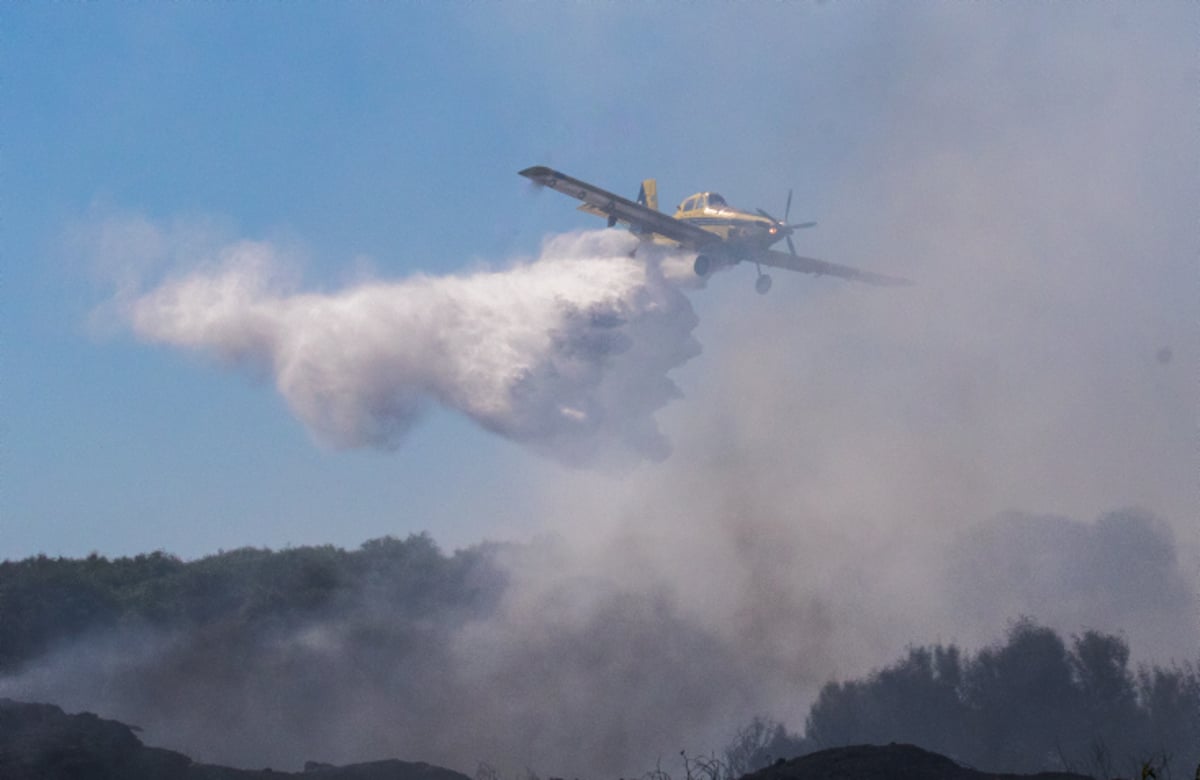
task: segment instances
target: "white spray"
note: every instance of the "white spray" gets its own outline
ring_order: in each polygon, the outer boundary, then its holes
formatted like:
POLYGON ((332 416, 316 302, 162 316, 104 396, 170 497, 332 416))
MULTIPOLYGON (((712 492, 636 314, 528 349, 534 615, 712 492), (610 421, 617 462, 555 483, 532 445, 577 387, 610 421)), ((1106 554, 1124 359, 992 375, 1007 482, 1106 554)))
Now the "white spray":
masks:
POLYGON ((634 237, 609 231, 562 235, 548 241, 539 259, 503 270, 439 277, 419 275, 402 281, 366 283, 329 294, 294 292, 284 282, 277 250, 269 243, 242 241, 219 249, 211 270, 194 272, 131 298, 124 312, 139 338, 214 355, 224 363, 271 375, 290 408, 323 442, 338 447, 396 447, 427 405, 433 402, 467 415, 481 426, 571 465, 610 465, 631 455, 657 460, 668 456, 671 447, 654 420, 654 413, 680 393, 666 373, 700 352, 691 333, 697 321, 687 298, 665 280, 659 268, 662 252, 645 251, 633 259, 634 237))

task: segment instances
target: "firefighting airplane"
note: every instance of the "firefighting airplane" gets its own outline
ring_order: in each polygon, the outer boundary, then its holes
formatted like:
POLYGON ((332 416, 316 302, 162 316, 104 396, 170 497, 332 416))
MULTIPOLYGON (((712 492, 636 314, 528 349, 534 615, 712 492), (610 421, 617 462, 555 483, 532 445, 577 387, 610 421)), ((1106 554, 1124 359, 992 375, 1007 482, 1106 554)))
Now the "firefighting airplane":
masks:
POLYGON ((789 190, 784 219, 779 220, 759 208, 755 214, 732 208, 716 192, 703 192, 690 196, 681 203, 672 217, 658 210, 656 180, 648 179, 643 182, 636 202, 624 198, 544 166, 534 166, 519 172, 536 183, 582 201, 581 211, 607 217, 609 228, 621 222, 642 239, 676 245, 698 253, 692 268, 699 277, 706 277, 715 270, 745 261, 754 263, 758 271, 755 287, 763 295, 771 288, 771 276, 762 272, 762 265, 818 275, 830 275, 876 285, 908 285, 909 281, 797 255, 791 236, 795 230, 814 226, 815 222, 787 223, 792 197, 789 190), (770 249, 781 239, 786 239, 789 253, 770 249))

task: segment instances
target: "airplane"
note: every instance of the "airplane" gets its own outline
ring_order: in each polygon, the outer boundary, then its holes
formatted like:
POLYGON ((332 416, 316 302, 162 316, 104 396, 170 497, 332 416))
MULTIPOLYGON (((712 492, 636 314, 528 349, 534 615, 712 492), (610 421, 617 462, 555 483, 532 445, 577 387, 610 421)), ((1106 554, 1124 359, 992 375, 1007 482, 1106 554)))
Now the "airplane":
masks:
POLYGON ((909 280, 874 273, 798 255, 791 237, 795 230, 812 227, 816 222, 787 223, 793 194, 789 192, 783 220, 777 219, 760 208, 756 214, 733 208, 715 191, 697 193, 685 199, 672 216, 659 211, 656 179, 644 180, 635 202, 544 166, 533 166, 518 172, 536 183, 582 201, 581 211, 606 217, 609 228, 621 222, 643 240, 672 244, 698 253, 693 265, 694 272, 702 279, 719 268, 732 266, 744 261, 754 263, 758 271, 755 288, 761 295, 770 291, 772 280, 760 267, 766 266, 819 275, 830 275, 875 285, 890 286, 912 284, 909 280), (788 254, 770 248, 781 239, 787 239, 788 254))

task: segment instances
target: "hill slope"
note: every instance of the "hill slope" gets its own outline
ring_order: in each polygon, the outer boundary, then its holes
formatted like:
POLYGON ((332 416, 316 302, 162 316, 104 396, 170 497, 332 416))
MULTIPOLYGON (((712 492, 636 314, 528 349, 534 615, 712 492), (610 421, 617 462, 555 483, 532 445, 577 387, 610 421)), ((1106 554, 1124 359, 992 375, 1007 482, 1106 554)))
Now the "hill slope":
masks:
POLYGON ((451 770, 422 763, 387 760, 336 767, 309 763, 306 772, 294 773, 265 770, 242 770, 193 762, 189 757, 173 751, 145 746, 128 725, 87 713, 69 715, 54 705, 24 703, 0 698, 0 776, 8 780, 115 780, 129 778, 141 780, 250 780, 301 777, 313 780, 470 780, 466 776, 451 770))
POLYGON ((1020 777, 1041 780, 1091 780, 1087 776, 1070 773, 1042 773, 1031 775, 991 774, 963 767, 946 757, 911 745, 894 743, 886 746, 863 745, 834 748, 820 751, 786 761, 780 761, 771 766, 745 776, 742 780, 1015 780, 1020 777))

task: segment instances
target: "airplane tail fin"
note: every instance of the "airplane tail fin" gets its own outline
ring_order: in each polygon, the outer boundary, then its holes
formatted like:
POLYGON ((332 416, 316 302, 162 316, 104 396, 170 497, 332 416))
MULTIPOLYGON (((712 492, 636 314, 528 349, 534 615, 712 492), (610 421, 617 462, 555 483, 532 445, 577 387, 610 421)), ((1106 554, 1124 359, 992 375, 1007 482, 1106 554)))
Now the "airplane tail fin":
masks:
MULTIPOLYGON (((658 207, 656 179, 647 179, 642 182, 637 199, 637 203, 650 209, 657 211, 658 207)), ((597 207, 586 202, 577 209, 598 216, 607 217, 607 224, 610 228, 616 225, 620 219, 597 207)), ((640 232, 632 227, 633 232, 640 232)))
POLYGON ((637 199, 637 203, 645 206, 656 211, 658 210, 658 203, 656 179, 647 179, 642 182, 637 199))

